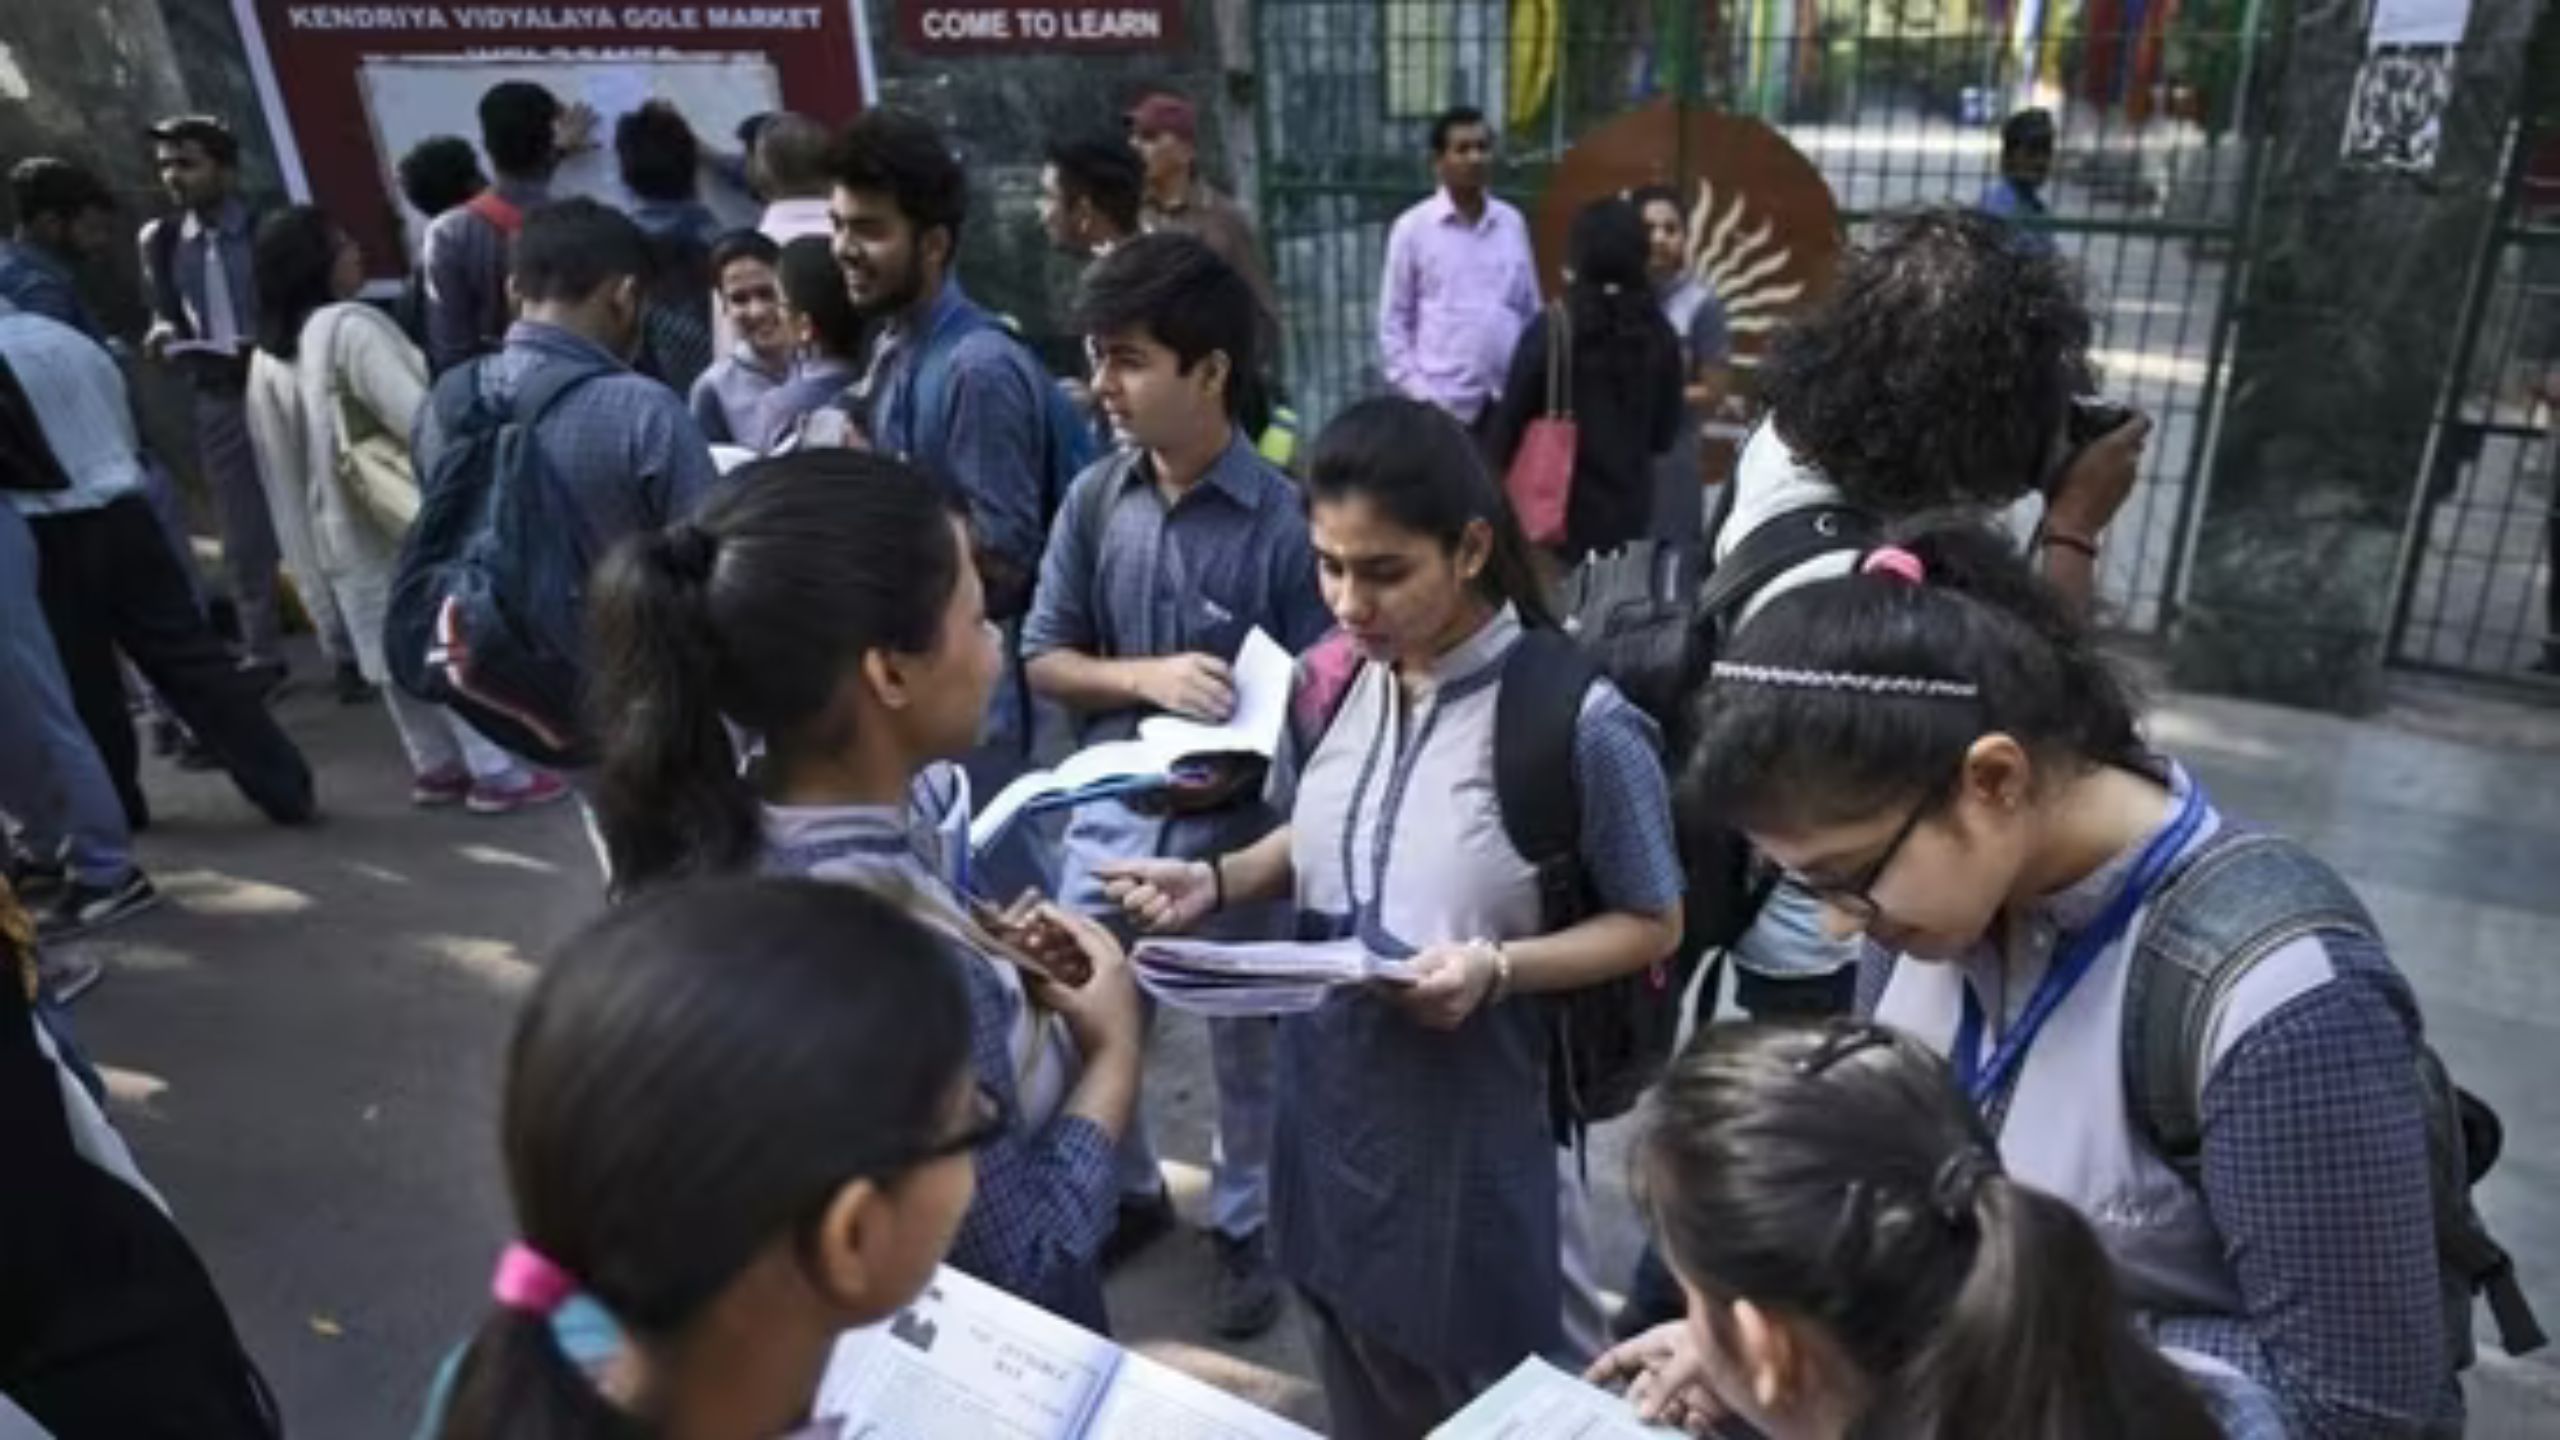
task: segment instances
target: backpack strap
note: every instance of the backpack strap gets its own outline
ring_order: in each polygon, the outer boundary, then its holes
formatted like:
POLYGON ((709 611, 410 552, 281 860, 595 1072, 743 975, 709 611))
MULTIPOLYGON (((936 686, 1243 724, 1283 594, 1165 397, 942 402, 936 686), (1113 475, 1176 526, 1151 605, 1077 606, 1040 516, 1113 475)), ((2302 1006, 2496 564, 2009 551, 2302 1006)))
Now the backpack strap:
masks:
POLYGON ((484 188, 464 203, 465 209, 487 222, 503 236, 512 239, 521 231, 525 217, 522 209, 497 194, 494 188, 484 188))
POLYGON ((176 215, 165 215, 151 222, 143 247, 148 258, 148 278, 156 318, 171 325, 185 338, 195 338, 193 325, 186 315, 182 294, 175 272, 175 253, 181 226, 176 215))
POLYGON ((1575 742, 1586 693, 1601 674, 1592 658, 1563 633, 1539 626, 1527 628, 1503 663, 1494 724, 1494 775, 1497 804, 1509 843, 1535 867, 1544 929, 1552 933, 1589 912, 1588 890, 1579 861, 1579 786, 1574 764, 1575 742))
POLYGON ((2176 872, 2145 914, 2124 1003, 2123 1064, 2131 1119, 2161 1157, 2192 1184, 2198 1179, 2201 1162, 2200 1100, 2206 1044, 2231 993, 2259 962, 2294 941, 2326 930, 2378 939, 2378 930, 2354 892, 2326 865, 2298 844, 2277 834, 2226 832, 2209 841, 2176 872))
POLYGON ((1878 528, 1872 517, 1857 508, 1840 504, 1818 504, 1784 512, 1754 527, 1727 557, 1716 563, 1700 594, 1699 607, 1704 617, 1723 624, 1740 615, 1767 584, 1804 563, 1827 554, 1864 549, 1872 542, 1878 528))
MULTIPOLYGON (((1087 489, 1075 497, 1075 508, 1068 520, 1074 536, 1088 545, 1095 560, 1089 571, 1092 589, 1085 598, 1089 614, 1102 614, 1103 587, 1100 582, 1100 557, 1112 506, 1125 487, 1131 470, 1143 453, 1134 447, 1114 454, 1094 468, 1087 482, 1087 489)), ((1111 657, 1105 626, 1095 625, 1096 644, 1090 652, 1100 658, 1111 657)))

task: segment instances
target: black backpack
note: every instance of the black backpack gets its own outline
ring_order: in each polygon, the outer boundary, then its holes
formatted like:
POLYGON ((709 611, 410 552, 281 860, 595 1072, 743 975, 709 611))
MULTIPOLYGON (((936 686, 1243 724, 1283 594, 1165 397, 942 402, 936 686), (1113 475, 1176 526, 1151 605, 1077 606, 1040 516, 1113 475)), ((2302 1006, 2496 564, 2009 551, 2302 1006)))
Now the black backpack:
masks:
POLYGON ((458 367, 438 380, 431 400, 444 444, 420 478, 420 511, 403 541, 385 623, 384 653, 395 682, 410 695, 448 707, 498 747, 543 765, 569 767, 590 763, 593 749, 582 708, 584 586, 596 547, 582 513, 534 442, 535 429, 553 404, 582 382, 614 372, 606 367, 545 366, 534 371, 515 395, 502 400, 483 389, 487 357, 458 367))
POLYGON ((34 407, 7 361, 0 359, 0 490, 31 492, 57 492, 70 488, 70 479, 60 465, 34 407))
MULTIPOLYGON (((2327 866, 2290 839, 2261 833, 2225 832, 2187 862, 2148 908, 2124 1001, 2123 1064, 2134 1127, 2191 1186, 2200 1180, 2202 1126, 2198 1112, 2204 1057, 2214 1016, 2235 985, 2259 962, 2294 940, 2323 931, 2380 940, 2375 924, 2350 888, 2327 866)), ((2456 1370, 2475 1360, 2471 1320, 2475 1296, 2487 1298, 2506 1353, 2522 1356, 2546 1343, 2504 1248, 2491 1236, 2469 1193, 2498 1160, 2503 1126, 2484 1101, 2455 1085, 2438 1055, 2421 1042, 2416 1063, 2427 1110, 2434 1214, 2450 1356, 2456 1370)))

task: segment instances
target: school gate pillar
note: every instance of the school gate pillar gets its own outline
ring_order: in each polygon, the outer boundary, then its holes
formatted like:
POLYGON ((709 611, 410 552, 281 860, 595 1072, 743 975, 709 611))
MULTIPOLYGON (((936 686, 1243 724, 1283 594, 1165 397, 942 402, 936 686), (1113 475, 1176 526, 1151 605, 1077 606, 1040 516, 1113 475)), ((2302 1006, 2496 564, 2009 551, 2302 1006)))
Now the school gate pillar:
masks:
POLYGON ((2369 37, 2365 0, 2272 0, 2276 64, 2264 67, 2257 215, 2233 264, 2244 263, 2221 426, 2196 529, 2188 590, 2172 630, 2171 677, 2177 686, 2355 713, 2378 704, 2404 536, 2422 495, 2422 466, 2471 271, 2493 224, 2503 144, 2518 103, 2537 0, 2470 0, 2427 0, 2369 7, 2401 29, 2369 37))

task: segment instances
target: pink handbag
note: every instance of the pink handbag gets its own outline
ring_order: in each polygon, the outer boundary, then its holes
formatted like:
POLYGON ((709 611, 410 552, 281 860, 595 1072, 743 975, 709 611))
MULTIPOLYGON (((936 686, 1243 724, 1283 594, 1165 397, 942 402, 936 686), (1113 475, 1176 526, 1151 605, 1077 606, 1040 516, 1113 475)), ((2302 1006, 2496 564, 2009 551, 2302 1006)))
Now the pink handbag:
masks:
POLYGON ((1547 311, 1547 393, 1544 413, 1526 428, 1504 479, 1507 496, 1528 542, 1549 549, 1565 543, 1579 427, 1572 416, 1570 327, 1563 305, 1550 305, 1547 311))

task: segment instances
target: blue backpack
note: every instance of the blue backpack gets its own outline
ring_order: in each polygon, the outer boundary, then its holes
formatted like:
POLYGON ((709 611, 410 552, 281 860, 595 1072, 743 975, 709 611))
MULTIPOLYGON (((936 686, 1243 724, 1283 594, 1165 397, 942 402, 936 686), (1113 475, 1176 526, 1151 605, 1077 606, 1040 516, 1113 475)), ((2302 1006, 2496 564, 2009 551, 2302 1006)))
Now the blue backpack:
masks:
POLYGON ((444 444, 421 479, 421 509, 403 541, 385 623, 384 650, 393 678, 405 693, 449 708, 499 748, 544 765, 574 768, 592 762, 593 750, 582 709, 584 584, 596 547, 584 516, 534 442, 535 428, 561 396, 611 369, 549 366, 536 370, 513 397, 493 397, 483 385, 485 358, 458 368, 440 379, 430 399, 444 444))
MULTIPOLYGON (((950 312, 925 341, 914 370, 912 436, 948 435, 953 357, 960 340, 985 329, 1005 333, 1009 342, 1003 348, 1008 361, 1042 402, 1043 472, 1040 479, 1040 514, 1043 533, 1047 532, 1075 477, 1100 456, 1102 448, 1090 424, 1061 385, 999 319, 973 303, 964 303, 950 312)), ((990 596, 990 614, 1004 620, 1027 609, 1030 576, 1024 576, 1019 596, 990 596)), ((938 454, 914 456, 939 471, 944 457, 938 454)))

